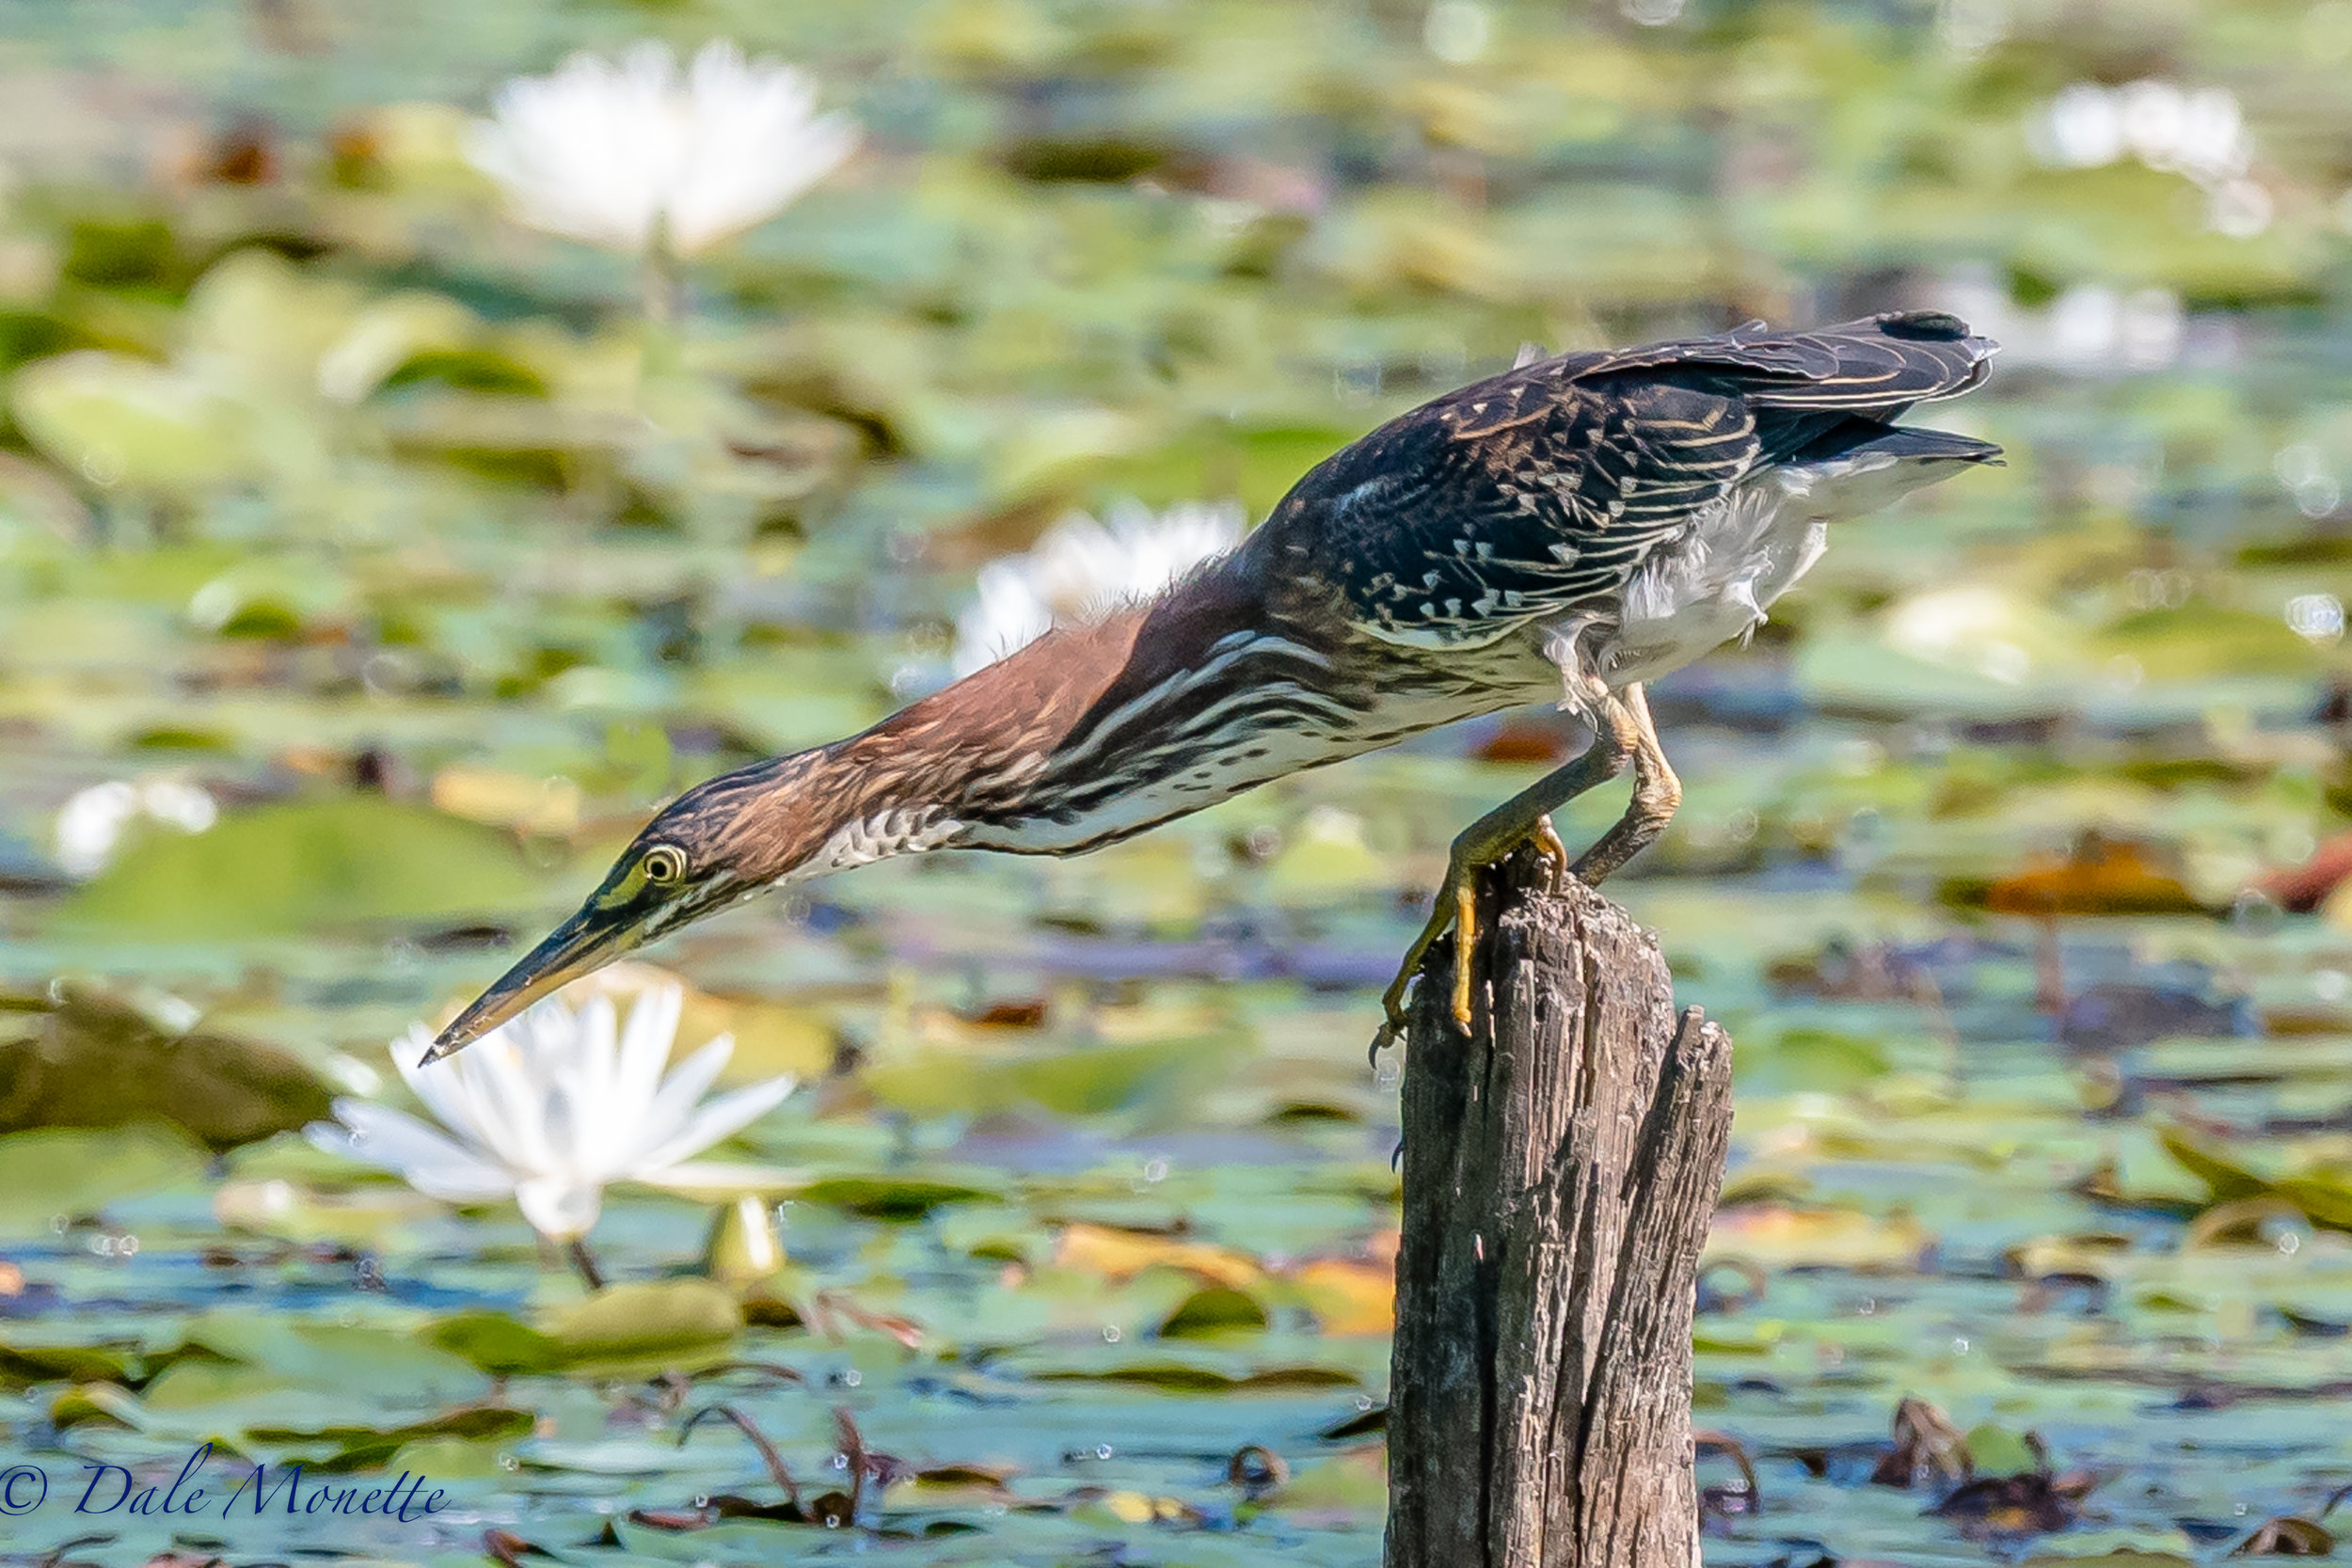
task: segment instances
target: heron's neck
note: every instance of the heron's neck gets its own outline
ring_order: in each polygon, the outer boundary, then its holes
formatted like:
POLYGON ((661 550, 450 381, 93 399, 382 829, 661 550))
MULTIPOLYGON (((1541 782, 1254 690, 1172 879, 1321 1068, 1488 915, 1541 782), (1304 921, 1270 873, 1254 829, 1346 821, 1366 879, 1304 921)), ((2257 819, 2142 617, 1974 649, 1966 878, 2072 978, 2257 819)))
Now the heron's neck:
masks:
POLYGON ((1185 715, 1246 672, 1233 669, 1232 643, 1257 622, 1245 584, 1212 572, 1148 605, 1123 609, 1088 625, 1057 629, 834 747, 801 794, 832 794, 821 809, 830 820, 822 848, 809 859, 812 873, 911 850, 955 845, 1057 853, 1084 847, 1054 825, 1078 826, 1123 801, 1147 796, 1175 759, 1157 755, 1154 741, 1180 731, 1185 715))
POLYGON ((895 716, 846 748, 906 780, 888 799, 904 815, 875 818, 865 838, 911 847, 940 844, 1042 854, 1080 853, 1212 804, 1283 774, 1338 759, 1397 737, 1371 731, 1361 722, 1372 699, 1307 632, 1269 613, 1238 571, 1213 571, 1182 585, 1150 606, 1122 610, 1094 625, 1060 629, 895 716))
POLYGON ((1057 777, 1066 777, 1072 753, 1137 654, 1149 610, 1138 606, 1089 625, 1056 630, 945 689, 915 702, 869 731, 834 747, 830 769, 844 782, 831 809, 842 816, 834 835, 852 857, 870 845, 888 845, 885 854, 986 838, 987 824, 1042 806, 1057 777))

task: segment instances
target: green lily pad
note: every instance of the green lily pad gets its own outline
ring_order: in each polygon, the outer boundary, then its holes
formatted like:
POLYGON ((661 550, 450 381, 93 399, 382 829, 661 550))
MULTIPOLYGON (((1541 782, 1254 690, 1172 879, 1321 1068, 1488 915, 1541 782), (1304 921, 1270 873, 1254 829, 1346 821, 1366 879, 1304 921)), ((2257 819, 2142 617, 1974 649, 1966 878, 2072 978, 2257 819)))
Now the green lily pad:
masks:
POLYGON ((294 1130, 329 1115, 332 1096, 328 1086, 298 1058, 278 1048, 203 1029, 175 1034, 128 1004, 75 988, 56 998, 49 992, 0 998, 0 1079, 9 1089, 0 1101, 0 1134, 45 1127, 111 1128, 140 1121, 169 1122, 217 1151, 294 1130))
POLYGON ((1742 1093, 1847 1092, 1884 1076, 1892 1066, 1884 1049, 1868 1039, 1821 1029, 1788 1030, 1776 1038, 1752 1046, 1745 1040, 1735 1056, 1735 1081, 1742 1093))
POLYGON ((708 1280, 689 1278, 651 1282, 630 1282, 598 1291, 584 1301, 549 1315, 545 1333, 568 1366, 666 1365, 723 1354, 743 1328, 742 1307, 734 1293, 708 1280))
POLYGON ((95 1216, 119 1199, 161 1191, 195 1180, 206 1167, 206 1152, 178 1129, 149 1122, 104 1130, 64 1129, 24 1132, 0 1136, 0 1237, 48 1235, 55 1220, 95 1216))
POLYGON ((410 1445, 430 1444, 438 1449, 468 1445, 493 1445, 530 1434, 537 1421, 530 1410, 497 1404, 464 1406, 420 1421, 380 1426, 337 1424, 317 1428, 255 1426, 245 1433, 253 1442, 278 1446, 326 1445, 327 1452, 305 1461, 306 1467, 328 1473, 381 1468, 410 1445))
POLYGON ((74 925, 151 938, 192 940, 302 932, 368 922, 420 920, 449 922, 536 907, 539 893, 511 837, 418 805, 364 795, 271 805, 230 816, 203 833, 159 836, 140 843, 73 896, 62 915, 74 925))
POLYGON ((1264 1306, 1248 1292, 1225 1287, 1212 1287, 1200 1290, 1185 1298, 1163 1322, 1158 1330, 1163 1338, 1215 1338, 1232 1334, 1256 1332, 1267 1328, 1270 1319, 1264 1306))
POLYGON ((186 496, 226 483, 247 472, 252 464, 236 404, 214 387, 189 373, 92 349, 28 364, 15 378, 11 399, 17 420, 44 451, 96 483, 186 496))
POLYGON ((894 1220, 918 1220, 934 1210, 954 1204, 1001 1201, 999 1194, 982 1188, 921 1178, 839 1176, 815 1181, 797 1194, 798 1201, 838 1208, 862 1216, 894 1220))
POLYGON ((454 1315, 433 1323, 424 1333, 428 1341, 473 1363, 480 1370, 494 1376, 543 1373, 561 1368, 565 1359, 565 1350, 549 1336, 500 1312, 480 1311, 454 1315))
POLYGON ((22 1386, 59 1381, 133 1383, 140 1359, 120 1350, 103 1346, 46 1345, 21 1343, 0 1343, 0 1383, 22 1386))

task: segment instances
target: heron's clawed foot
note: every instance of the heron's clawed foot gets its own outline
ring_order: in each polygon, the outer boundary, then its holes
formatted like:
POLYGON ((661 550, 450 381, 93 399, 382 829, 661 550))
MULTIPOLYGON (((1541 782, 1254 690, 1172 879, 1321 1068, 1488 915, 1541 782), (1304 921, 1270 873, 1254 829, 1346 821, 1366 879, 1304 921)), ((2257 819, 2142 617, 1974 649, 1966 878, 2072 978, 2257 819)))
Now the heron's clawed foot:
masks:
POLYGON ((1548 814, 1538 818, 1532 841, 1550 864, 1553 874, 1551 886, 1554 893, 1560 889, 1563 879, 1573 873, 1573 864, 1570 853, 1555 830, 1548 814))
POLYGON ((1549 813, 1617 775, 1634 754, 1642 734, 1636 707, 1605 693, 1595 703, 1601 723, 1593 745, 1574 760, 1539 780, 1473 823, 1454 841, 1446 877, 1426 924, 1411 944, 1383 998, 1385 1021, 1374 1039, 1373 1055, 1403 1036, 1406 1026, 1406 994, 1428 949, 1450 927, 1457 929, 1452 1013, 1465 1031, 1472 1020, 1472 950, 1476 942, 1475 891, 1477 872, 1532 842, 1552 864, 1554 890, 1570 874, 1593 883, 1611 867, 1603 863, 1589 876, 1584 863, 1573 863, 1550 822, 1549 813))
POLYGON ((1369 1053, 1374 1057, 1402 1037, 1408 1023, 1407 995, 1427 951, 1450 927, 1456 933, 1452 1010, 1456 1024, 1467 1032, 1472 1019, 1472 951, 1477 940, 1476 875, 1524 844, 1534 844, 1552 865, 1554 888, 1570 872, 1571 857, 1545 814, 1523 830, 1497 840, 1475 841, 1476 828, 1454 841, 1444 882, 1437 894, 1429 918, 1408 948, 1398 972, 1383 994, 1384 1022, 1376 1033, 1369 1053))
POLYGON ((1424 930, 1424 935, 1417 940, 1407 958, 1382 995, 1384 1020, 1376 1031, 1368 1052, 1368 1060, 1375 1064, 1381 1052, 1399 1042, 1405 1037, 1409 1018, 1407 1001, 1410 988, 1420 958, 1431 939, 1424 930))

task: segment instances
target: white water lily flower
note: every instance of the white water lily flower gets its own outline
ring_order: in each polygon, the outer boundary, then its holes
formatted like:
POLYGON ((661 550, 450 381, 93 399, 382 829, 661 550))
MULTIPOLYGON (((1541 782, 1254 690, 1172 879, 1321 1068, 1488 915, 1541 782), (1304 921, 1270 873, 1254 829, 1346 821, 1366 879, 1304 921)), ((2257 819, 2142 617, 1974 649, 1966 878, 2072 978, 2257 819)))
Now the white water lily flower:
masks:
POLYGON ((2169 289, 2149 288, 2126 291, 2095 282, 2070 285, 2044 306, 2022 306, 2013 299, 2005 281, 1979 268, 1956 269, 1938 281, 1931 293, 1939 309, 1949 309, 2001 343, 2009 359, 2074 374, 2096 375, 2161 370, 2177 361, 2186 346, 2189 321, 2184 300, 2169 289))
POLYGON ((216 822, 219 811, 212 796, 199 785, 169 775, 135 781, 109 781, 80 790, 60 808, 55 826, 56 853, 60 865, 77 879, 94 876, 109 863, 130 828, 143 818, 190 834, 205 832, 216 822))
POLYGON ((1115 510, 1107 526, 1084 514, 1074 514, 1048 530, 1030 552, 991 562, 977 574, 978 601, 959 618, 955 673, 965 675, 1031 642, 1056 626, 1077 623, 1125 603, 1148 599, 1198 565, 1233 547, 1242 534, 1244 516, 1239 505, 1186 503, 1155 515, 1138 504, 1115 510))
POLYGON ((702 1101, 733 1051, 731 1036, 715 1037, 663 1078, 682 1009, 682 990, 669 983, 641 991, 622 1030, 610 996, 596 995, 576 1009, 559 999, 546 999, 453 1057, 420 1068, 433 1033, 420 1023, 389 1047, 394 1067, 441 1127, 366 1100, 336 1100, 337 1123, 313 1123, 307 1134, 317 1148, 391 1170, 426 1195, 461 1203, 513 1196, 533 1228, 559 1242, 584 1236, 598 1217, 604 1187, 624 1180, 671 1188, 755 1184, 773 1172, 691 1162, 689 1158, 748 1125, 787 1097, 794 1080, 784 1076, 702 1101))
POLYGON ((2256 150, 2236 96, 2224 87, 2187 88, 2161 78, 2149 78, 2112 87, 2088 81, 2073 83, 2049 102, 2033 132, 2038 152, 2058 166, 2095 167, 2110 165, 2128 155, 2154 169, 2182 172, 2206 185, 2245 173, 2256 150))
POLYGON ((2036 151, 2047 163, 2065 167, 2101 167, 2130 155, 2150 168, 2185 175, 2206 192, 2208 227, 2230 237, 2247 240, 2264 231, 2273 220, 2275 202, 2268 188, 2249 174, 2258 150, 2236 96, 2225 87, 2187 88, 2163 78, 2145 78, 2118 87, 2080 80, 2060 91, 2028 128, 2036 151))
POLYGON ((616 61, 582 52, 549 76, 510 79, 495 97, 493 118, 469 126, 465 155, 504 189, 519 218, 534 227, 626 252, 644 253, 660 242, 676 255, 691 255, 774 215, 843 162, 860 140, 860 129, 849 116, 816 114, 818 85, 813 75, 771 57, 749 59, 730 41, 707 43, 682 73, 667 45, 645 40, 616 61))

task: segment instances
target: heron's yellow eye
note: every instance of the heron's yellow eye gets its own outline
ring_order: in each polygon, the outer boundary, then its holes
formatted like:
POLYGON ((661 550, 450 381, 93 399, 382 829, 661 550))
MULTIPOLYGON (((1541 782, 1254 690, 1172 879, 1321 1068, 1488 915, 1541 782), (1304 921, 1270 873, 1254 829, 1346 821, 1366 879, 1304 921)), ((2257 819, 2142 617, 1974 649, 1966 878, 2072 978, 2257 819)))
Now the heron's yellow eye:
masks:
POLYGON ((685 854, 675 847, 665 845, 656 845, 647 849, 641 862, 641 867, 647 882, 658 885, 675 884, 686 876, 687 866, 685 854))

